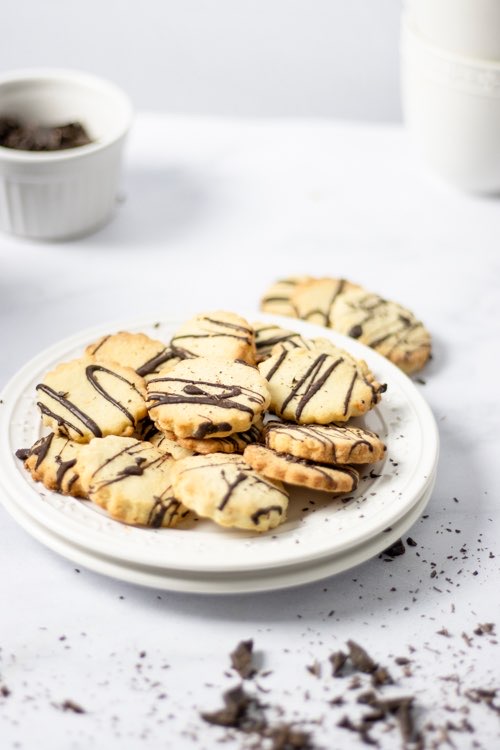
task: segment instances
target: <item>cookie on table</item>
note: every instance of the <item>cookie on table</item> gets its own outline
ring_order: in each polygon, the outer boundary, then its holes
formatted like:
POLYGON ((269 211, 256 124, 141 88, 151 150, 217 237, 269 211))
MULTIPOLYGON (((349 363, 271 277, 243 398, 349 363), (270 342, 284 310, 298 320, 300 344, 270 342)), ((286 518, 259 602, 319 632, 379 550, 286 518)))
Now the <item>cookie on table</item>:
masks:
POLYGON ((431 336, 422 323, 408 310, 396 303, 384 299, 378 295, 364 291, 356 290, 345 293, 334 303, 330 314, 330 324, 335 330, 352 337, 373 348, 407 373, 415 372, 424 366, 431 354, 431 336))
POLYGON ((365 464, 377 462, 383 458, 386 450, 385 445, 376 434, 363 428, 349 425, 337 424, 315 425, 317 424, 299 425, 294 423, 274 421, 265 426, 265 445, 279 453, 284 453, 317 462, 328 464, 365 464))
POLYGON ((261 532, 275 527, 285 521, 289 497, 281 483, 267 479, 256 472, 246 463, 240 455, 228 454, 213 454, 206 456, 195 456, 176 462, 172 469, 172 482, 175 496, 187 507, 201 517, 209 518, 222 526, 261 532))
POLYGON ((82 445, 74 442, 67 438, 61 437, 52 432, 37 441, 31 448, 16 450, 16 456, 24 461, 25 468, 29 471, 33 479, 40 482, 49 489, 65 495, 70 495, 74 497, 86 497, 80 482, 80 468, 79 461, 82 445))
POLYGON ((309 276, 298 276, 278 280, 271 285, 264 294, 260 302, 260 308, 263 312, 292 317, 297 317, 295 309, 291 301, 291 296, 298 285, 313 280, 309 276))
POLYGON ((81 483, 89 500, 106 510, 113 519, 132 525, 148 526, 154 528, 174 526, 186 516, 188 511, 173 495, 171 483, 170 470, 174 462, 171 456, 163 453, 149 443, 130 438, 109 436, 101 439, 94 439, 88 444, 82 447, 82 460, 81 483))
POLYGON ((156 448, 163 453, 171 456, 175 461, 193 455, 194 451, 180 444, 173 433, 163 433, 156 430, 154 434, 148 438, 148 441, 156 448))
POLYGON ((315 350, 296 349, 275 354, 259 365, 259 370, 268 381, 271 394, 270 410, 284 419, 303 424, 328 424, 332 422, 344 422, 352 417, 364 414, 378 403, 387 386, 378 383, 372 375, 367 373, 365 364, 360 364, 341 350, 336 353, 328 353, 315 350))
POLYGON ((235 313, 223 311, 216 311, 198 315, 183 324, 173 336, 170 343, 172 349, 184 357, 216 357, 231 360, 241 360, 250 364, 255 365, 255 337, 253 329, 245 319, 235 313))
POLYGON ((324 465, 288 454, 279 453, 267 447, 255 445, 250 445, 243 455, 245 461, 260 473, 269 478, 282 481, 286 483, 317 490, 338 493, 350 492, 356 489, 359 481, 359 474, 353 467, 345 465, 341 466, 324 465))
POLYGON ((230 454, 233 453, 242 454, 247 446, 253 443, 259 443, 262 439, 262 420, 259 419, 258 424, 253 424, 247 431, 234 433, 226 437, 201 439, 187 438, 178 438, 178 443, 186 449, 198 454, 226 453, 230 454))
POLYGON ((362 289, 357 285, 344 279, 323 278, 306 281, 296 286, 291 295, 291 303, 295 311, 296 317, 311 323, 328 327, 332 307, 337 299, 347 291, 362 289))
POLYGON ((177 361, 177 355, 171 348, 160 341, 152 339, 144 333, 131 333, 122 331, 117 333, 104 336, 86 347, 85 355, 94 358, 98 361, 111 361, 132 369, 142 377, 151 376, 172 360, 177 361))
POLYGON ((42 382, 36 386, 38 400, 37 404, 42 414, 43 423, 56 433, 77 442, 85 443, 96 437, 103 437, 110 434, 128 436, 134 433, 138 425, 147 415, 144 380, 130 368, 123 367, 113 362, 99 362, 87 357, 60 364, 53 370, 46 374, 42 382))
POLYGON ((255 421, 268 407, 270 398, 267 382, 257 369, 244 363, 199 357, 181 362, 165 375, 149 381, 147 385, 149 415, 162 432, 173 432, 177 438, 193 438, 200 439, 221 437, 248 430, 255 421))

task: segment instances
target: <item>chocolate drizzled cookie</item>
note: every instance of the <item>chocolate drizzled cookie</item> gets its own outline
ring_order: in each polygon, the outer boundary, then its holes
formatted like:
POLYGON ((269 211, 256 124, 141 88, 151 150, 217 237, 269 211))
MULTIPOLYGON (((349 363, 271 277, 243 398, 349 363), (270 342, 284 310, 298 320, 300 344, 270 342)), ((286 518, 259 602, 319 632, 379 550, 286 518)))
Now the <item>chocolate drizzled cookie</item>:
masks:
POLYGON ((378 403, 385 386, 380 384, 371 376, 367 375, 366 369, 341 350, 337 354, 297 349, 292 351, 282 351, 259 365, 260 372, 268 379, 271 395, 271 410, 282 418, 304 424, 328 424, 335 421, 344 422, 353 416, 358 416, 365 413, 378 403))
POLYGON ((288 494, 280 483, 265 478, 252 469, 240 456, 215 453, 208 456, 195 456, 178 461, 172 469, 172 482, 175 496, 201 517, 210 518, 221 526, 258 531, 265 531, 275 527, 285 520, 288 503, 288 494))
POLYGON ((97 362, 89 358, 83 358, 60 364, 46 375, 42 383, 36 386, 38 397, 37 404, 42 414, 44 424, 60 435, 67 437, 76 442, 87 442, 95 437, 102 437, 109 434, 122 435, 133 435, 138 423, 147 416, 144 382, 132 369, 121 366, 113 362, 97 362))
POLYGON ((256 369, 243 363, 197 357, 178 364, 163 377, 152 379, 147 385, 149 414, 161 431, 171 431, 178 437, 199 439, 221 437, 248 430, 257 417, 263 413, 269 404, 270 397, 266 381, 256 369))

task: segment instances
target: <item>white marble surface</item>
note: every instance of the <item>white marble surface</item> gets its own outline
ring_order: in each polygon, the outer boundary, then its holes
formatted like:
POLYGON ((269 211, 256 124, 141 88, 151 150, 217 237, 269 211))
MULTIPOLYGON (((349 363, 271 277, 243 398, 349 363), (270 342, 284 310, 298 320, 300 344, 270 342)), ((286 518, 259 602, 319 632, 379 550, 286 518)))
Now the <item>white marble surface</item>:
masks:
MULTIPOLYGON (((268 283, 283 274, 343 275, 410 306, 425 320, 435 337, 434 358, 418 385, 438 420, 442 446, 437 484, 425 516, 409 533, 418 544, 390 563, 378 558, 335 578, 279 593, 221 598, 172 594, 132 586, 79 569, 32 539, 0 507, 0 688, 0 730, 3 748, 212 748, 226 732, 203 723, 198 712, 219 707, 222 690, 238 682, 228 671, 228 652, 243 638, 253 638, 260 665, 272 673, 257 680, 269 692, 258 696, 272 706, 283 705, 289 719, 310 719, 316 748, 360 747, 359 736, 336 726, 343 715, 357 716, 356 691, 347 689, 350 679, 331 678, 327 657, 351 638, 359 642, 398 679, 385 693, 415 694, 419 727, 430 723, 425 747, 447 747, 445 725, 455 748, 494 748, 499 740, 498 714, 484 703, 475 703, 465 694, 470 688, 498 688, 499 647, 495 635, 473 633, 480 623, 499 623, 498 403, 495 377, 499 340, 500 214, 497 202, 459 194, 422 172, 401 129, 311 122, 241 122, 144 116, 138 117, 129 146, 123 202, 114 221, 96 235, 70 244, 37 244, 4 236, 0 238, 0 386, 29 358, 58 339, 90 325, 149 314, 176 315, 217 307, 251 310, 268 283), (396 656, 410 657, 412 677, 393 661, 396 656), (83 715, 60 709, 66 699, 83 706, 83 715), (327 702, 344 692, 346 705, 334 708, 327 702), (319 678, 305 668, 317 661, 324 667, 319 678), (476 729, 468 733, 464 719, 476 729)), ((382 735, 381 748, 402 747, 396 729, 382 735)), ((252 737, 236 737, 226 748, 251 747, 252 737)))

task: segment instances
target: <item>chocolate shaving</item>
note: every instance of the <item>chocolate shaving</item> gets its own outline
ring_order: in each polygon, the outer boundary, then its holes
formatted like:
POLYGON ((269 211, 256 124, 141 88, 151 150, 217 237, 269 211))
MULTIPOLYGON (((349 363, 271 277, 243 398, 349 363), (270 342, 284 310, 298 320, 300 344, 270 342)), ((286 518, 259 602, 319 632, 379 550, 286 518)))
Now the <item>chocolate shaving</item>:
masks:
POLYGON ((0 146, 12 149, 30 151, 55 151, 87 145, 92 142, 85 129, 79 122, 53 126, 45 126, 22 122, 16 117, 0 117, 0 146))
POLYGON ((245 692, 241 685, 227 691, 223 695, 224 707, 214 712, 202 712, 201 717, 208 723, 219 726, 230 727, 236 728, 246 732, 259 731, 264 727, 264 720, 260 715, 262 707, 257 700, 245 692))
POLYGON ((369 734, 369 730, 371 727, 370 723, 366 724, 362 721, 356 724, 346 715, 337 723, 337 727, 343 728, 355 733, 359 734, 361 741, 368 745, 379 746, 378 742, 369 734))
POLYGON ((494 701, 497 695, 497 689, 476 688, 465 691, 465 695, 472 703, 483 703, 500 716, 500 705, 495 704, 494 701))
POLYGON ((67 699, 61 705, 62 711, 70 711, 77 714, 83 714, 87 712, 83 709, 80 705, 75 702, 71 700, 67 699))
POLYGON ((314 663, 310 665, 306 665, 306 669, 314 676, 319 678, 320 676, 321 678, 321 665, 316 660, 314 663))
POLYGON ((290 725, 280 725, 269 730, 264 733, 264 737, 268 737, 273 741, 270 750, 314 750, 309 733, 295 728, 290 725))
POLYGON ((29 449, 25 449, 21 448, 15 451, 15 453, 16 457, 21 460, 25 461, 29 458, 31 454, 31 450, 29 449))
POLYGON ((405 554, 406 549, 401 538, 395 542, 389 547, 383 551, 383 554, 391 558, 394 558, 405 554))
POLYGON ((473 630, 474 634, 481 636, 481 635, 486 634, 494 634, 495 627, 494 623, 485 623, 483 624, 479 624, 476 629, 473 630))
POLYGON ((330 655, 329 659, 332 665, 332 676, 337 677, 339 676, 345 664, 348 657, 343 651, 337 651, 330 655))
POLYGON ((377 669, 378 665, 361 646, 352 640, 348 640, 347 644, 349 648, 349 654, 351 662, 354 668, 361 672, 371 674, 377 669))
POLYGON ((231 652, 230 656, 232 668, 244 679, 251 679, 256 673, 256 669, 253 664, 253 659, 252 655, 253 649, 253 640, 242 641, 238 644, 233 652, 231 652))
POLYGON ((380 686, 389 684, 393 684, 394 681, 391 676, 388 670, 384 666, 379 666, 372 674, 372 681, 375 686, 380 686))
POLYGON ((411 660, 406 657, 396 657, 394 660, 396 664, 402 666, 407 665, 411 663, 411 660))

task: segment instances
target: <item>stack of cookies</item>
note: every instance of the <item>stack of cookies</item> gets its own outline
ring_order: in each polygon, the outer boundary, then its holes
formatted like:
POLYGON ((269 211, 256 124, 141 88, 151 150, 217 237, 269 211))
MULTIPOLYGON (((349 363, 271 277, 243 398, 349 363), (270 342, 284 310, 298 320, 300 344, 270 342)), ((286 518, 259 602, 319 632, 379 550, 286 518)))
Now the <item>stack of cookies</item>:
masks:
POLYGON ((309 340, 276 326, 250 323, 234 313, 217 311, 198 315, 180 327, 167 345, 142 333, 121 332, 105 336, 88 346, 81 358, 56 366, 36 388, 43 424, 51 431, 30 448, 16 451, 33 478, 56 492, 90 500, 124 523, 158 528, 175 526, 192 513, 223 526, 262 532, 284 522, 290 497, 286 485, 297 485, 336 494, 355 490, 360 476, 355 466, 381 460, 386 447, 374 433, 348 424, 350 418, 362 415, 378 403, 386 387, 378 383, 366 365, 324 339, 309 340))
POLYGON ((412 312, 398 304, 387 300, 345 279, 331 278, 315 278, 302 276, 279 280, 271 285, 261 300, 261 309, 266 312, 299 318, 306 321, 331 328, 343 334, 357 339, 386 357, 408 374, 418 371, 424 366, 431 354, 431 339, 430 334, 412 312))

